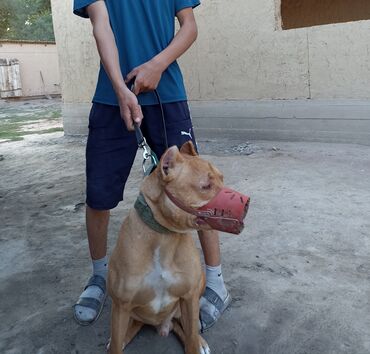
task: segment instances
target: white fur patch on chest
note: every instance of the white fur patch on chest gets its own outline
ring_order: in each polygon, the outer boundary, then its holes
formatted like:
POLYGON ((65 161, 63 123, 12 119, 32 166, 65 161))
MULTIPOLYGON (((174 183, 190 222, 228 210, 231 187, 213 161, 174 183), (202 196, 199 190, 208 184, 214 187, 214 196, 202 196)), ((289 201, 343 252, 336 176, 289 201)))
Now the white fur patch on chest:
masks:
POLYGON ((150 302, 150 304, 154 312, 157 313, 163 308, 172 302, 174 299, 168 292, 168 288, 178 282, 173 274, 170 269, 163 268, 160 261, 160 255, 159 248, 157 248, 154 253, 153 260, 153 265, 151 271, 145 276, 144 280, 144 284, 154 290, 155 294, 155 298, 150 302))

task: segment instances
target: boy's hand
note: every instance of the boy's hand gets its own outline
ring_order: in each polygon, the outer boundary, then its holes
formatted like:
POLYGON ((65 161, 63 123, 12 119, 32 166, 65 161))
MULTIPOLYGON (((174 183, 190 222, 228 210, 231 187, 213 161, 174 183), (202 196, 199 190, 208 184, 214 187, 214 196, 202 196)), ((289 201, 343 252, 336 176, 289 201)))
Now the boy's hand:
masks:
POLYGON ((158 62, 153 59, 133 69, 127 76, 125 82, 127 83, 131 81, 131 80, 135 78, 135 82, 133 92, 137 95, 143 92, 152 91, 156 89, 158 85, 164 70, 162 65, 158 62))
POLYGON ((120 108, 121 117, 124 121, 126 126, 129 131, 134 131, 134 122, 140 125, 143 118, 143 116, 140 105, 139 106, 138 101, 136 95, 127 88, 121 90, 117 96, 120 108))

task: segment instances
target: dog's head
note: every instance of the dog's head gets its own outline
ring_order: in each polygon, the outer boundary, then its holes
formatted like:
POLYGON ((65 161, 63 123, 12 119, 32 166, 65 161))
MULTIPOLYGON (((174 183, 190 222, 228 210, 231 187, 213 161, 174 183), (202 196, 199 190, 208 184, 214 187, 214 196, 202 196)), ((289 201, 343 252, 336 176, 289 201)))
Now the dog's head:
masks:
MULTIPOLYGON (((192 209, 196 209, 206 204, 210 200, 216 196, 223 187, 223 175, 218 169, 209 162, 199 157, 192 142, 190 140, 182 146, 180 150, 175 146, 168 149, 162 157, 159 166, 160 177, 164 187, 168 193, 173 196, 184 205, 192 209)), ((166 203, 171 206, 176 217, 179 221, 186 222, 186 226, 191 226, 191 228, 210 230, 212 228, 206 223, 200 222, 196 216, 184 211, 181 207, 173 208, 173 201, 166 203)))
POLYGON ((216 196, 223 189, 223 175, 216 167, 209 162, 199 157, 191 141, 183 145, 179 152, 176 147, 168 149, 161 160, 160 166, 163 183, 166 183, 165 190, 167 197, 179 208, 191 215, 192 219, 192 224, 198 229, 210 229, 210 226, 202 220, 193 212, 206 204, 216 196))
POLYGON ((222 173, 211 163, 199 157, 191 141, 182 146, 180 150, 175 146, 168 149, 163 155, 155 172, 159 182, 158 196, 154 208, 154 215, 161 224, 165 223, 172 231, 184 232, 190 229, 205 230, 215 229, 233 233, 238 233, 242 230, 244 218, 249 204, 249 198, 224 187, 222 173))

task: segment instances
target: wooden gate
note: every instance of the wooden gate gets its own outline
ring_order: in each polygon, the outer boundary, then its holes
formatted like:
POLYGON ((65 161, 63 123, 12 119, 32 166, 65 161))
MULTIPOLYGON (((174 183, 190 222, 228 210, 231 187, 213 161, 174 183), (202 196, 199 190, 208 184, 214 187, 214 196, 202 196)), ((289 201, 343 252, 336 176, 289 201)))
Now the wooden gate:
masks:
POLYGON ((22 96, 22 88, 21 81, 19 59, 0 59, 0 98, 18 97, 22 96))

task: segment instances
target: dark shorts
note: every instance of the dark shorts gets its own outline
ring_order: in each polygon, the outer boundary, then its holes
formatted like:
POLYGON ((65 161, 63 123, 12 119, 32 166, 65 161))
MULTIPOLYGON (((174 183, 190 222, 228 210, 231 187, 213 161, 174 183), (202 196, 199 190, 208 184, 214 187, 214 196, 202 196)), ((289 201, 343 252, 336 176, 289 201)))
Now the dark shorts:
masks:
MULTIPOLYGON (((89 119, 89 132, 86 150, 86 202, 89 207, 99 210, 108 210, 116 207, 119 202, 123 200, 123 191, 137 152, 137 144, 134 132, 128 132, 120 115, 119 107, 97 103, 93 103, 89 119)), ((187 101, 163 104, 168 142, 169 146, 177 145, 179 147, 188 140, 192 140, 196 146, 190 114, 187 101)), ((141 127, 143 134, 152 150, 160 157, 166 149, 162 119, 159 105, 142 106, 144 118, 141 127)))

